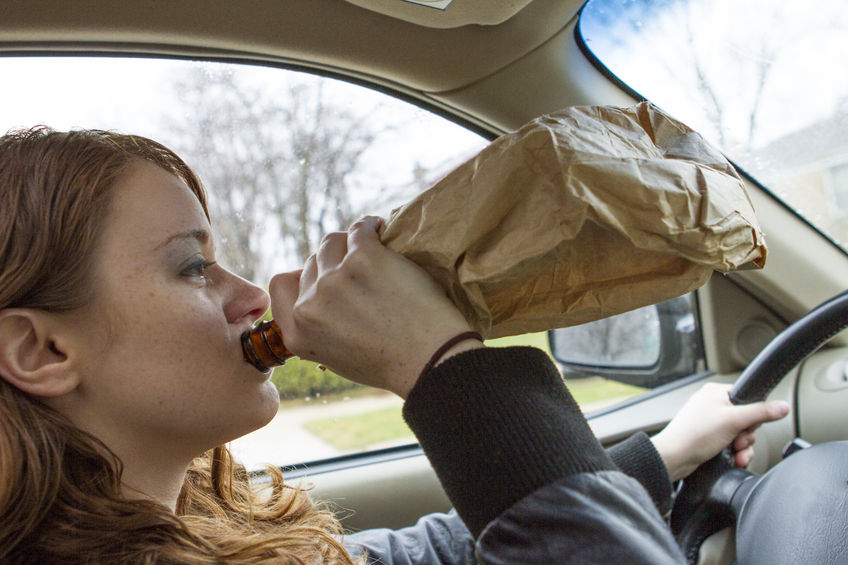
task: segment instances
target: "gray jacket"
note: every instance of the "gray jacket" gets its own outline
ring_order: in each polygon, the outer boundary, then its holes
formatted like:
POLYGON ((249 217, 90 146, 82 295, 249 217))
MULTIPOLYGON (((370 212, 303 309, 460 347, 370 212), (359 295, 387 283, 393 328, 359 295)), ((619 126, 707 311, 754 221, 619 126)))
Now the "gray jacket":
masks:
POLYGON ((416 525, 398 530, 376 529, 345 536, 344 544, 353 556, 368 555, 367 564, 399 565, 604 563, 652 564, 686 563, 660 514, 667 511, 670 501, 670 484, 666 470, 646 435, 640 433, 605 453, 599 445, 552 364, 543 353, 527 347, 472 351, 456 356, 421 377, 408 399, 403 411, 456 509, 449 513, 424 516, 416 525))

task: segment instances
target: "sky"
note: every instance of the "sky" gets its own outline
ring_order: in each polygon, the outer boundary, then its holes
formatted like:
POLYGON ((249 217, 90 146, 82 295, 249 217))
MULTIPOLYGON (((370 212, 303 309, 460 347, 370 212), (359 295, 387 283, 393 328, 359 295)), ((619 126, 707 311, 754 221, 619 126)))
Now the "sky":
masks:
POLYGON ((848 50, 848 11, 843 0, 819 0, 809 3, 766 0, 593 0, 583 14, 581 28, 589 46, 612 71, 631 87, 706 135, 710 135, 712 127, 707 117, 708 100, 704 99, 698 87, 699 81, 707 83, 722 107, 728 144, 723 150, 733 152, 732 142, 742 143, 748 132, 747 123, 752 107, 760 107, 753 145, 761 146, 841 110, 848 99, 848 74, 843 71, 848 50), (762 65, 768 65, 766 81, 758 99, 756 78, 762 65), (698 77, 693 70, 696 59, 703 73, 698 77))

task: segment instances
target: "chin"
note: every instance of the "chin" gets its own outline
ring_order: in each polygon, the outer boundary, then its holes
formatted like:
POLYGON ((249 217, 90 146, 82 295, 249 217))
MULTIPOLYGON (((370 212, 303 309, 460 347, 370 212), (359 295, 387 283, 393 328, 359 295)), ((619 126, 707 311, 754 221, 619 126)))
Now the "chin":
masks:
POLYGON ((267 380, 263 385, 261 392, 261 400, 257 404, 255 415, 257 425, 252 431, 262 427, 269 423, 277 413, 279 409, 280 400, 279 393, 271 381, 267 380))

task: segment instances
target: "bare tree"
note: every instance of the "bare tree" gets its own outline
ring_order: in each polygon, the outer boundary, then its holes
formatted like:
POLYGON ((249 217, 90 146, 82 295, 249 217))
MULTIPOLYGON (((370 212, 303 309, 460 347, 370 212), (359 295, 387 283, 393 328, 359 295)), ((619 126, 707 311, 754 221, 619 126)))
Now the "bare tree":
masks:
POLYGON ((833 20, 833 1, 827 10, 768 0, 629 0, 607 6, 585 26, 590 35, 589 44, 623 80, 660 105, 668 104, 676 108, 695 105, 700 108, 707 121, 691 124, 712 139, 723 149, 738 148, 746 151, 763 142, 763 123, 782 121, 786 110, 785 106, 764 104, 765 99, 777 99, 787 80, 780 75, 782 63, 796 53, 800 44, 811 39, 811 30, 830 34, 839 23, 833 20))
POLYGON ((286 82, 273 89, 221 68, 198 67, 175 83, 181 117, 168 126, 177 138, 177 150, 202 177, 209 190, 210 211, 221 243, 220 258, 241 275, 252 280, 264 280, 268 275, 268 257, 284 252, 291 257, 290 264, 301 264, 327 232, 347 228, 370 202, 352 195, 350 179, 362 164, 363 157, 378 135, 391 127, 379 120, 379 108, 345 104, 327 94, 322 78, 292 74, 286 82))

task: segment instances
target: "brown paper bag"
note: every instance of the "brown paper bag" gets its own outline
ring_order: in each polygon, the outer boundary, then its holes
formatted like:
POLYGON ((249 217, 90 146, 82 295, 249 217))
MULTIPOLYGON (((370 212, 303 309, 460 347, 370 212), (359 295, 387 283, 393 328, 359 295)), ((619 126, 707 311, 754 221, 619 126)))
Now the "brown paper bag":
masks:
POLYGON ((382 242, 424 267, 444 287, 474 328, 489 338, 533 332, 584 323, 682 295, 706 283, 712 272, 764 266, 766 245, 742 181, 729 162, 696 133, 645 102, 630 108, 574 107, 535 119, 515 132, 499 138, 410 203, 392 212, 381 233, 382 242))

